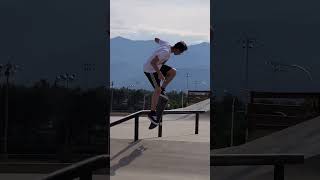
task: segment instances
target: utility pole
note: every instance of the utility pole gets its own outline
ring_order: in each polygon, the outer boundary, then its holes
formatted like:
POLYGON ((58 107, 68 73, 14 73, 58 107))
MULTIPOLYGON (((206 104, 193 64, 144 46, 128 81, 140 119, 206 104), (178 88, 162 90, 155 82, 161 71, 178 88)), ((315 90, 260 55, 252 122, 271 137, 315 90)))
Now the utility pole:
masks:
POLYGON ((245 89, 249 89, 249 49, 253 48, 256 42, 256 39, 254 38, 249 38, 246 34, 244 38, 242 41, 242 46, 245 50, 245 62, 246 60, 245 65, 245 89))
POLYGON ((182 90, 181 91, 182 96, 181 99, 182 109, 184 107, 184 103, 183 105, 184 101, 184 94, 182 90))
POLYGON ((189 81, 189 77, 190 77, 192 76, 188 73, 186 73, 187 85, 187 92, 189 88, 188 84, 190 83, 188 83, 189 81))

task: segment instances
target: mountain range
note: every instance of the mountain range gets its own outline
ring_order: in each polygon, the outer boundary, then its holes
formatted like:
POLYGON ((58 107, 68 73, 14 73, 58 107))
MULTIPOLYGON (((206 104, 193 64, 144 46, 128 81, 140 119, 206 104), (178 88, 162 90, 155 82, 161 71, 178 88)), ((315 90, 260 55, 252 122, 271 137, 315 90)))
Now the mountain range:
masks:
MULTIPOLYGON (((114 87, 127 87, 148 89, 152 88, 143 72, 143 65, 156 49, 158 45, 154 40, 144 41, 139 40, 139 41, 127 39, 122 37, 116 37, 111 39, 110 44, 110 67, 111 79, 114 83, 114 87)), ((172 54, 170 59, 166 64, 177 69, 177 74, 175 78, 167 88, 169 90, 187 90, 185 89, 194 90, 208 90, 210 85, 210 43, 203 42, 203 43, 188 46, 188 50, 179 56, 175 56, 172 54), (185 76, 189 74, 188 78, 185 76)))

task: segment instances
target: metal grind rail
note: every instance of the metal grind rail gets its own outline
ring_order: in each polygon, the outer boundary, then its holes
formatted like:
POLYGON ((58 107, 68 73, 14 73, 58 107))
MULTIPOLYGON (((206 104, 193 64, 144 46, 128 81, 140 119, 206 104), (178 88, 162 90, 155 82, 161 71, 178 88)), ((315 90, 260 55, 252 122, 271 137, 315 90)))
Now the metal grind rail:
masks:
MULTIPOLYGON (((108 141, 107 154, 105 155, 101 155, 93 157, 71 165, 64 168, 56 171, 41 179, 46 180, 69 180, 77 178, 80 178, 80 180, 92 180, 92 176, 94 171, 101 169, 105 169, 108 171, 110 167, 110 140, 108 137, 108 141)), ((109 128, 115 126, 133 119, 135 120, 134 127, 134 140, 135 142, 139 140, 139 118, 141 115, 145 115, 151 111, 146 110, 142 110, 124 117, 117 121, 109 124, 111 125, 107 128, 109 132, 109 128)), ((199 134, 199 114, 206 111, 192 110, 165 110, 163 114, 195 114, 195 134, 199 134)), ((161 117, 160 122, 158 129, 158 137, 162 137, 162 119, 161 117)))
POLYGON ((106 170, 106 174, 110 174, 109 173, 110 160, 109 155, 100 155, 93 157, 79 162, 66 167, 62 169, 56 171, 42 178, 42 180, 72 180, 76 178, 78 178, 81 180, 92 180, 93 172, 97 170, 104 169, 106 170))
POLYGON ((210 166, 240 166, 261 165, 273 165, 274 167, 274 180, 284 180, 284 165, 289 164, 300 164, 304 163, 304 155, 300 154, 215 154, 210 156, 210 166))
MULTIPOLYGON (((139 118, 141 115, 145 115, 149 113, 151 111, 147 110, 142 110, 124 117, 114 122, 110 123, 110 127, 112 127, 128 121, 132 119, 135 119, 134 128, 134 141, 138 141, 139 139, 139 118)), ((163 114, 195 114, 195 134, 198 134, 199 132, 199 114, 201 113, 205 113, 205 111, 197 110, 165 110, 163 114)), ((160 123, 158 127, 158 137, 162 137, 162 117, 160 120, 160 123)))

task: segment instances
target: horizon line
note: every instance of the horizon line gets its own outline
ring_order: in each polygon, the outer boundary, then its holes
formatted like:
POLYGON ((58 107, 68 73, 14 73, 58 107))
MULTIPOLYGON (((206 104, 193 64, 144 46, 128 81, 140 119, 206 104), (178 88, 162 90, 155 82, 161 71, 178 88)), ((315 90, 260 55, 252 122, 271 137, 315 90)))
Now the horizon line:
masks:
MULTIPOLYGON (((110 40, 118 38, 120 38, 132 41, 154 41, 152 39, 148 40, 140 39, 131 39, 126 37, 120 36, 116 36, 111 38, 110 36, 110 40)), ((190 43, 190 45, 196 45, 204 43, 210 44, 210 41, 198 41, 200 42, 190 43)))

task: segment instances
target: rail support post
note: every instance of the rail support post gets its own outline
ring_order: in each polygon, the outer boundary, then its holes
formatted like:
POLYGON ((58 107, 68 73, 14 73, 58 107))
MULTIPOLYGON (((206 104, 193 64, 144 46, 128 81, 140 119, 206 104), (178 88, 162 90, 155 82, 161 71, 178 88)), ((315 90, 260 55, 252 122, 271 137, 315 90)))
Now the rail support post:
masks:
POLYGON ((159 121, 158 135, 158 137, 162 137, 162 115, 159 121))
POLYGON ((195 122, 195 134, 198 134, 199 130, 199 113, 196 113, 195 122))
POLYGON ((284 165, 282 164, 275 164, 274 169, 274 180, 284 180, 284 165))
POLYGON ((135 117, 135 121, 134 125, 135 123, 134 127, 135 125, 134 136, 134 141, 138 141, 139 139, 139 115, 136 115, 135 117))

